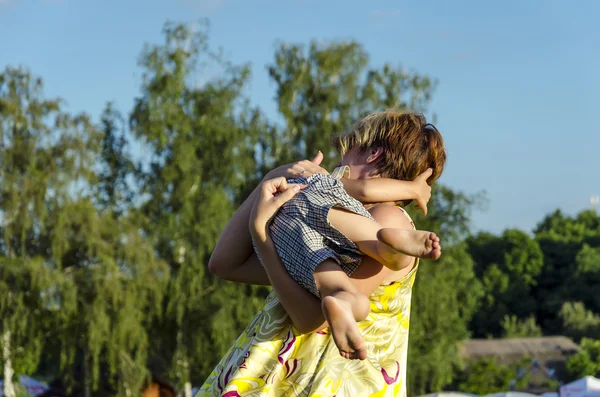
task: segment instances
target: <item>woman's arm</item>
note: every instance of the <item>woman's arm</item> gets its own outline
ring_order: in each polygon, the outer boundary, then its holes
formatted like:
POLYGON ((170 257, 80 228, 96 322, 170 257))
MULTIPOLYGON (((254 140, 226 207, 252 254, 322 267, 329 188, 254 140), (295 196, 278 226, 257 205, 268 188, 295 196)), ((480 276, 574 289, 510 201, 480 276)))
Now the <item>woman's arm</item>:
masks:
MULTIPOLYGON (((250 217, 250 229, 267 275, 271 284, 278 294, 281 303, 291 319, 295 327, 302 333, 314 332, 327 326, 321 310, 321 301, 303 288, 291 278, 277 254, 267 229, 269 219, 283 203, 293 197, 293 193, 283 189, 279 189, 283 193, 276 197, 272 194, 277 190, 272 190, 274 181, 265 181, 250 217)), ((362 293, 368 296, 387 278, 394 273, 372 259, 365 257, 361 266, 352 276, 352 281, 362 293)), ((407 218, 396 208, 390 205, 380 205, 373 208, 372 212, 376 220, 379 219, 384 227, 412 228, 407 218)), ((398 278, 412 269, 409 263, 414 263, 414 258, 406 257, 407 267, 401 272, 396 272, 398 278)))
POLYGON ((256 260, 252 260, 253 249, 252 242, 248 227, 249 217, 256 197, 259 193, 260 184, 249 196, 235 213, 226 226, 217 243, 209 260, 208 269, 219 277, 231 281, 250 284, 265 285, 269 285, 269 280, 262 266, 256 260))
POLYGON ((419 207, 427 214, 427 204, 431 196, 431 188, 427 183, 427 179, 432 175, 432 170, 429 169, 412 181, 405 181, 386 178, 358 179, 342 179, 343 184, 347 193, 354 198, 363 203, 397 202, 403 200, 416 200, 419 207))

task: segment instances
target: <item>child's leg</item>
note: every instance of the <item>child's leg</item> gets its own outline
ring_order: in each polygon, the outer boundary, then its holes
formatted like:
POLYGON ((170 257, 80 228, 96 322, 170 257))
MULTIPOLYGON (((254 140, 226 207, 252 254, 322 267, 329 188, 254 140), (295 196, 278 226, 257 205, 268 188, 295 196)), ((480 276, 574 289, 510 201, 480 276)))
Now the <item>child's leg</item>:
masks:
POLYGON ((342 356, 349 359, 365 359, 367 355, 365 343, 358 328, 357 322, 365 319, 369 313, 370 307, 368 298, 359 292, 346 274, 334 260, 327 260, 318 265, 314 273, 315 281, 321 295, 323 312, 331 330, 334 341, 342 356))
POLYGON ((383 228, 375 221, 365 217, 342 209, 332 208, 329 212, 328 219, 335 228, 357 244, 359 249, 364 253, 392 270, 400 270, 399 264, 400 254, 429 259, 438 259, 441 254, 441 248, 439 239, 433 232, 383 228))

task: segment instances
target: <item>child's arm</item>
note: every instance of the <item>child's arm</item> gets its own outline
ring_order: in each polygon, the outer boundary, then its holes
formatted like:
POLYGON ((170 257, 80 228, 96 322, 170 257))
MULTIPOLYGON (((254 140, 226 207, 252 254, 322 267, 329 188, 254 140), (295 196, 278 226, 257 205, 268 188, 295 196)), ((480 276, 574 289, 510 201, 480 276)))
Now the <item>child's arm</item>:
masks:
POLYGON ((427 183, 427 179, 432 175, 432 170, 429 169, 412 181, 404 181, 385 178, 359 179, 341 179, 348 194, 363 203, 369 203, 388 202, 406 200, 415 200, 419 208, 423 210, 424 214, 427 214, 427 204, 431 196, 431 188, 427 183))

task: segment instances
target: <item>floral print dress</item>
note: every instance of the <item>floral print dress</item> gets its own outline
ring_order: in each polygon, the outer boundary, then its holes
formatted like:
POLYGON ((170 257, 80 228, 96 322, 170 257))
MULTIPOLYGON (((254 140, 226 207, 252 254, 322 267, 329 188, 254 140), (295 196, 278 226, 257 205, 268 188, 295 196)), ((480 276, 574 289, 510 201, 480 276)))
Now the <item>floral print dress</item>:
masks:
POLYGON ((418 263, 409 273, 401 279, 378 287, 370 297, 371 311, 368 318, 358 323, 367 345, 368 355, 367 360, 348 360, 341 357, 328 330, 302 335, 295 329, 274 291, 267 298, 264 305, 209 376, 196 396, 243 397, 370 397, 406 396, 405 382, 412 289, 418 267, 418 263))

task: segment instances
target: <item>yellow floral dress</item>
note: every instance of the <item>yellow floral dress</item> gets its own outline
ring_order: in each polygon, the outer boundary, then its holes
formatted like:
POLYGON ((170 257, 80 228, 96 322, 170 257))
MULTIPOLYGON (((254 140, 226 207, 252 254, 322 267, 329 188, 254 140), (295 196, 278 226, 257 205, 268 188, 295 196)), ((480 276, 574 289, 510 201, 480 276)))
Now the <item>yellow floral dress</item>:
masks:
POLYGON ((412 288, 417 270, 416 264, 409 274, 397 281, 379 286, 370 297, 371 311, 368 318, 358 324, 368 348, 368 357, 365 361, 344 359, 340 355, 327 329, 314 333, 301 335, 293 326, 274 291, 267 297, 265 304, 210 375, 196 396, 243 397, 370 397, 406 396, 405 382, 412 288))

